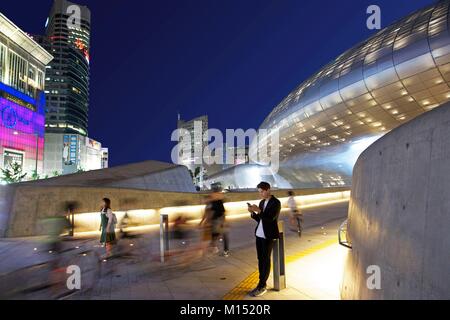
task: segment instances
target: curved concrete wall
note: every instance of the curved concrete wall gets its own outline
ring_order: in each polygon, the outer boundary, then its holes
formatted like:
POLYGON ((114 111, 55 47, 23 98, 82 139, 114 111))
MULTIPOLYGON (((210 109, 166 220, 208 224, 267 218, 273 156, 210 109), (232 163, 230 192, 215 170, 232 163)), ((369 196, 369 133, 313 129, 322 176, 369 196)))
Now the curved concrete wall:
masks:
POLYGON ((185 166, 177 165, 169 163, 151 160, 123 165, 107 168, 65 175, 33 181, 20 182, 18 185, 35 187, 46 186, 50 187, 55 186, 94 187, 135 189, 161 191, 180 192, 196 192, 195 188, 188 170, 185 166))
MULTIPOLYGON (((7 186, 0 186, 0 237, 19 237, 39 235, 38 221, 43 218, 64 214, 67 203, 77 203, 76 214, 99 212, 102 198, 107 197, 112 200, 112 207, 115 212, 138 210, 153 210, 170 208, 170 212, 176 214, 180 212, 186 213, 183 206, 201 206, 206 193, 193 193, 154 191, 120 188, 90 187, 34 186, 16 184, 7 186)), ((296 195, 300 197, 299 204, 304 205, 320 203, 324 201, 338 201, 348 199, 348 188, 327 188, 323 189, 310 189, 296 190, 296 195)), ((230 214, 246 212, 246 201, 257 201, 260 197, 258 192, 232 192, 225 195, 225 201, 236 203, 227 210, 230 214)), ((79 225, 78 231, 91 231, 98 230, 98 217, 96 213, 94 224, 89 223, 89 219, 85 225, 79 225)), ((143 217, 142 224, 156 223, 159 221, 157 216, 143 217)), ((279 198, 286 197, 286 190, 274 190, 273 194, 279 198)), ((197 218, 202 210, 190 210, 197 218)))
POLYGON ((450 299, 450 103, 441 106, 394 130, 371 145, 359 158, 354 168, 349 209, 348 236, 353 246, 348 255, 341 291, 342 299, 450 299), (372 265, 380 266, 381 289, 368 289, 367 282, 369 275, 366 269, 372 265))

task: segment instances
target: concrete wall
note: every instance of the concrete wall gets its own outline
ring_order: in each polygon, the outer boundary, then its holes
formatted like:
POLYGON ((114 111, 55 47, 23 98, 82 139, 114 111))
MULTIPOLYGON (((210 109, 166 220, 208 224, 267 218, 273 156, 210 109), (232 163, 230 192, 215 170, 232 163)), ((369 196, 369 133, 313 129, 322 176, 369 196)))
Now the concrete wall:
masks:
POLYGON ((71 174, 40 180, 23 182, 18 185, 23 186, 30 186, 35 188, 49 186, 60 186, 64 187, 68 186, 87 187, 107 187, 138 189, 180 192, 194 192, 196 191, 190 174, 185 166, 177 165, 170 163, 149 160, 142 162, 129 164, 107 168, 71 174))
POLYGON ((195 188, 193 184, 192 179, 186 167, 182 166, 172 168, 140 176, 109 183, 105 183, 104 187, 116 187, 137 189, 156 190, 163 190, 177 192, 189 191, 190 192, 195 192, 195 188))
POLYGON ((394 130, 370 146, 359 158, 354 168, 349 212, 348 235, 353 247, 348 256, 341 291, 342 299, 450 299, 450 103, 441 106, 394 130), (381 270, 381 290, 368 290, 366 282, 369 275, 366 271, 369 265, 378 265, 381 270))
POLYGON ((9 186, 4 185, 0 185, 0 237, 2 237, 6 235, 7 228, 8 228, 11 209, 11 208, 13 201, 12 201, 14 193, 14 189, 9 186))
MULTIPOLYGON (((98 230, 98 213, 100 209, 102 198, 107 197, 112 200, 112 207, 115 212, 133 210, 157 210, 162 208, 201 205, 206 194, 198 193, 188 193, 138 190, 134 189, 115 188, 65 187, 46 187, 42 186, 36 187, 18 185, 7 187, 8 196, 0 202, 0 217, 4 217, 3 224, 0 228, 5 231, 0 236, 13 237, 33 236, 39 234, 38 223, 40 219, 65 213, 67 203, 74 202, 78 203, 75 214, 94 213, 93 224, 88 222, 82 231, 91 231, 98 230)), ((330 188, 328 189, 313 189, 299 190, 295 193, 300 196, 311 195, 302 204, 315 203, 326 200, 343 200, 348 199, 348 188, 330 188)), ((236 202, 253 200, 257 201, 259 197, 258 192, 238 192, 226 194, 225 202, 236 202)), ((244 202, 232 210, 245 213, 246 204, 244 202)), ((286 190, 272 192, 278 197, 286 197, 286 190)), ((193 214, 198 215, 201 211, 194 208, 193 214)), ((176 210, 169 210, 174 213, 185 212, 176 210)))

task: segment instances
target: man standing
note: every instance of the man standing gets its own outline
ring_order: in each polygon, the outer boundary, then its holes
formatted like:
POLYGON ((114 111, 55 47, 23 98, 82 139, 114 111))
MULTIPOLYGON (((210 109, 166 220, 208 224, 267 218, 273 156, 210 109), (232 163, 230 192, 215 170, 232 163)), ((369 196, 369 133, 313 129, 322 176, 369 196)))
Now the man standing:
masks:
POLYGON ((257 226, 255 230, 257 255, 258 259, 259 277, 259 282, 256 288, 250 292, 250 296, 261 296, 267 292, 266 285, 267 280, 270 274, 271 262, 271 254, 274 244, 274 240, 279 238, 278 222, 278 218, 281 208, 281 202, 270 193, 270 184, 266 182, 260 182, 257 187, 262 199, 259 206, 249 204, 248 210, 251 214, 251 217, 258 222, 257 226))

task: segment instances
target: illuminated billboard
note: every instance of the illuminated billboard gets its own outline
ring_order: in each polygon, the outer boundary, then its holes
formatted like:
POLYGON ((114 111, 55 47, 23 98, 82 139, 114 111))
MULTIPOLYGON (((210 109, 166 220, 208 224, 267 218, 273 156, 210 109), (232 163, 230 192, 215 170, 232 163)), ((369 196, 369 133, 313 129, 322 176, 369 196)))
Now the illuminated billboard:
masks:
POLYGON ((73 135, 67 134, 63 136, 63 150, 62 154, 63 158, 63 174, 67 174, 71 173, 76 172, 78 167, 79 161, 79 149, 78 136, 74 134, 73 135))

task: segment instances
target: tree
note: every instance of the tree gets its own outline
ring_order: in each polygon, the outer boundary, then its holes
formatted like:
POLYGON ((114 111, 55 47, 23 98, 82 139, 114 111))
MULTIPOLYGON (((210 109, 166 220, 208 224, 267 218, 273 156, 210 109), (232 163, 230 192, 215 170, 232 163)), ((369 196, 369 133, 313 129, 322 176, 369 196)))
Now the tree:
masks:
POLYGON ((36 170, 33 170, 32 177, 31 175, 31 180, 39 180, 40 178, 40 177, 36 170))
POLYGON ((27 173, 22 173, 22 166, 17 162, 12 162, 9 166, 9 167, 1 169, 2 176, 2 180, 6 182, 7 183, 17 183, 22 181, 26 177, 27 173))
POLYGON ((194 177, 197 177, 200 173, 201 168, 199 167, 197 167, 195 168, 194 177))
POLYGON ((200 177, 199 177, 201 170, 201 168, 200 167, 196 167, 194 171, 194 176, 193 180, 195 185, 199 183, 200 177))

